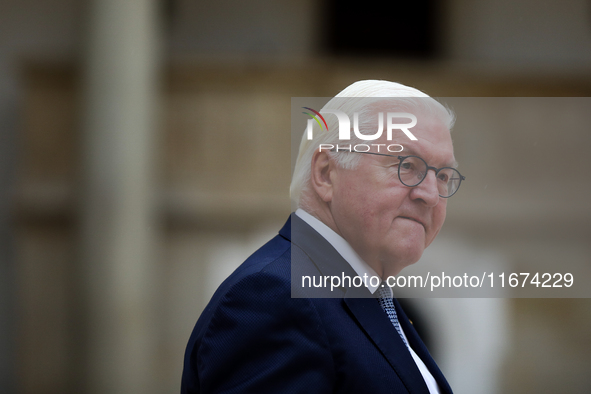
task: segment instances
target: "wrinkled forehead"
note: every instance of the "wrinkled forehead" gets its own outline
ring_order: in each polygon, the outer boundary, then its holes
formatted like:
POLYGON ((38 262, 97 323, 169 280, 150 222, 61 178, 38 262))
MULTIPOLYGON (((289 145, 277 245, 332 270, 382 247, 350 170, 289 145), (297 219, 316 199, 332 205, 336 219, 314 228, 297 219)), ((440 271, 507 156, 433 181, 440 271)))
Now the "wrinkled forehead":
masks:
MULTIPOLYGON (((413 140, 402 130, 404 126, 392 130, 391 136, 385 131, 387 125, 383 124, 384 131, 379 139, 373 141, 372 150, 378 149, 377 144, 383 144, 383 149, 396 143, 396 151, 402 155, 415 155, 424 158, 431 165, 439 167, 456 167, 457 163, 454 156, 453 144, 449 127, 449 116, 438 111, 432 111, 428 108, 400 108, 400 112, 407 111, 416 117, 416 124, 406 129, 417 140, 413 140)), ((363 132, 368 134, 376 132, 380 113, 386 113, 387 108, 378 104, 372 110, 370 117, 363 127, 363 132)), ((409 123, 409 119, 401 118, 392 119, 401 124, 409 123)))
POLYGON ((358 112, 358 128, 362 134, 371 134, 375 133, 381 121, 384 131, 389 128, 391 123, 396 125, 392 131, 392 138, 397 139, 419 134, 432 140, 436 140, 442 144, 447 143, 451 144, 450 130, 453 125, 454 117, 444 106, 430 98, 414 98, 410 100, 395 98, 384 98, 369 102, 358 112), (400 115, 395 117, 389 116, 394 113, 400 115), (414 116, 415 122, 409 115, 414 116), (408 127, 403 126, 408 123, 408 127))
POLYGON ((395 140, 400 142, 404 147, 404 155, 416 155, 424 158, 432 165, 439 167, 457 167, 457 163, 454 156, 453 144, 450 131, 445 122, 437 116, 421 116, 420 113, 417 117, 417 125, 412 130, 417 139, 415 142, 408 139, 404 140, 400 135, 395 140))

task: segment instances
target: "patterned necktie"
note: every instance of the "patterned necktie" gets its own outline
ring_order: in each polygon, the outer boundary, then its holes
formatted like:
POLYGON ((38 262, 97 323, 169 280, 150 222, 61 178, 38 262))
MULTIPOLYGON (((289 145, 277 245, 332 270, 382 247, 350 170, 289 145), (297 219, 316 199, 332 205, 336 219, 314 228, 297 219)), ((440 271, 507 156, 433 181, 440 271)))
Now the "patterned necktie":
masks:
POLYGON ((390 289, 386 285, 379 287, 376 293, 376 296, 380 305, 387 315, 392 324, 400 336, 407 347, 410 348, 405 338, 402 333, 401 329, 397 315, 396 309, 391 296, 390 289))

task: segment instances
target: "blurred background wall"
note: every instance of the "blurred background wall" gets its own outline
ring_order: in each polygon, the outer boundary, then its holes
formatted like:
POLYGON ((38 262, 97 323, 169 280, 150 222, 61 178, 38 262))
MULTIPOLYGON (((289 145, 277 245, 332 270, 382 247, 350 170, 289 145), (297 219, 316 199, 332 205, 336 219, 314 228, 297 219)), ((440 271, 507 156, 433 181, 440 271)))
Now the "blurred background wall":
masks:
MULTIPOLYGON (((2 0, 0 10, 0 393, 178 393, 184 347, 195 321, 219 282, 280 228, 289 213, 290 97, 332 96, 357 79, 386 79, 409 84, 438 97, 541 96, 588 97, 591 91, 591 3, 585 0, 545 1, 521 0, 506 1, 426 0, 409 4, 320 0, 283 1, 271 0, 205 2, 188 0, 2 0)), ((527 101, 482 104, 450 100, 459 114, 454 137, 457 159, 469 179, 450 203, 447 223, 432 250, 461 251, 461 262, 493 263, 514 270, 536 264, 557 271, 563 261, 590 264, 591 210, 589 204, 589 100, 534 105, 527 101), (569 119, 564 125, 546 116, 558 107, 558 114, 569 119)), ((591 391, 591 302, 586 299, 510 299, 490 301, 483 315, 483 301, 457 300, 416 303, 432 339, 433 352, 459 393, 587 393, 591 391)))

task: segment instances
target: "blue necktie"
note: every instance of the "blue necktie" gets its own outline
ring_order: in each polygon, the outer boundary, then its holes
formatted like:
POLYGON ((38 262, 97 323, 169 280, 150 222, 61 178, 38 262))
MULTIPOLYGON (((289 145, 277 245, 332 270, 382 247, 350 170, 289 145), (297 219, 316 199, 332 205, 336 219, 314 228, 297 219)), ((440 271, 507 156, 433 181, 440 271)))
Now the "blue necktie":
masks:
POLYGON ((391 296, 390 290, 385 284, 383 287, 379 287, 376 293, 376 296, 380 305, 387 315, 392 324, 400 336, 407 347, 409 346, 405 338, 402 333, 401 329, 397 315, 396 309, 391 296))

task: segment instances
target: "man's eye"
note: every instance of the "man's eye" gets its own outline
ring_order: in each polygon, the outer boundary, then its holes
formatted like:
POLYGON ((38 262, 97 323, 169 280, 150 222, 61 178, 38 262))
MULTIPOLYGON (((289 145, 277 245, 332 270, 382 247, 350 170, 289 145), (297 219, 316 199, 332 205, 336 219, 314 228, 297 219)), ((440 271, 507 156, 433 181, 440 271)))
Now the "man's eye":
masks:
POLYGON ((402 162, 401 169, 406 170, 412 170, 413 168, 413 164, 409 162, 404 162, 403 164, 402 162))
POLYGON ((449 178, 448 174, 441 172, 438 175, 438 179, 443 182, 447 183, 449 179, 449 178))

